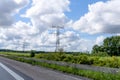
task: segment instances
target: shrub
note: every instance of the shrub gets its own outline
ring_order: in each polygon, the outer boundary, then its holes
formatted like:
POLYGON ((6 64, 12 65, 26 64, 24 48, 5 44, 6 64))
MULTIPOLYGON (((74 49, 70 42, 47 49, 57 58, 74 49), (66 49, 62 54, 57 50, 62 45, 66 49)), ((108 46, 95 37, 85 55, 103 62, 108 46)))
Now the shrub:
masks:
POLYGON ((68 62, 72 62, 73 56, 69 55, 65 55, 67 56, 63 59, 63 61, 68 62))
POLYGON ((78 58, 78 63, 83 64, 88 64, 89 63, 88 56, 86 55, 80 55, 78 58))
POLYGON ((78 63, 79 65, 79 56, 73 56, 71 62, 74 63, 78 63))
POLYGON ((35 55, 35 51, 33 50, 31 50, 30 57, 34 57, 35 55))
POLYGON ((111 57, 113 58, 109 58, 106 63, 106 66, 109 67, 119 68, 120 67, 119 64, 119 59, 117 57, 113 56, 111 57))
POLYGON ((94 56, 98 56, 102 57, 109 56, 106 52, 100 52, 96 53, 91 54, 94 56))
POLYGON ((99 59, 99 57, 95 56, 91 57, 89 57, 88 60, 88 64, 91 65, 96 64, 99 59))

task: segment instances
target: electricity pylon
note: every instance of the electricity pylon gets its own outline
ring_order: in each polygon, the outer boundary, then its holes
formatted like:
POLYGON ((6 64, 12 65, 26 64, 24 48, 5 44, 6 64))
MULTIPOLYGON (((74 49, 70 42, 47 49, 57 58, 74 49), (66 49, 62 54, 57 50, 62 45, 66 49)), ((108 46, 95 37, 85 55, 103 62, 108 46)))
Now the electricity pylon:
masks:
POLYGON ((59 52, 60 48, 60 36, 59 38, 60 33, 60 29, 64 28, 60 26, 52 26, 52 28, 56 28, 56 34, 55 32, 56 36, 56 47, 55 52, 59 52))
POLYGON ((22 51, 25 52, 25 49, 28 45, 24 39, 22 46, 22 51))

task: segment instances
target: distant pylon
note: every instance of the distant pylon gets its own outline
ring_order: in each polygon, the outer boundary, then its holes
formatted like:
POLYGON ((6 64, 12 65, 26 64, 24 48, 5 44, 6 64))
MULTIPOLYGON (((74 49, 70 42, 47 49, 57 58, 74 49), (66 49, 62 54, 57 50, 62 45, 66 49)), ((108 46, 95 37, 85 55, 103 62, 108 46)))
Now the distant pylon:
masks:
POLYGON ((23 42, 22 48, 24 53, 25 50, 25 45, 26 47, 25 43, 25 39, 23 42))
POLYGON ((28 45, 24 39, 22 46, 23 53, 24 51, 25 53, 25 49, 28 45))
POLYGON ((56 28, 56 47, 55 52, 59 52, 60 48, 60 38, 59 37, 60 33, 60 29, 64 28, 60 26, 52 26, 52 28, 56 28))

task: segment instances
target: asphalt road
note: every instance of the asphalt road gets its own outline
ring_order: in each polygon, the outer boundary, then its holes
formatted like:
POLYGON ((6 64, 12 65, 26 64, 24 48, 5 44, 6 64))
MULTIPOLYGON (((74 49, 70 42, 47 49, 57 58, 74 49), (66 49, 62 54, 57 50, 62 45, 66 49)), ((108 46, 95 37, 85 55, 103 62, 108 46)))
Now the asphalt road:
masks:
POLYGON ((15 78, 11 76, 8 72, 1 67, 0 68, 0 80, 15 80, 15 78))
POLYGON ((0 61, 0 80, 35 80, 33 79, 32 78, 17 70, 11 66, 5 63, 2 63, 1 58, 0 61))
POLYGON ((72 75, 63 73, 58 71, 54 71, 54 70, 41 67, 34 66, 24 63, 20 62, 5 58, 1 57, 0 58, 0 80, 88 80, 88 79, 83 77, 77 76, 72 75))

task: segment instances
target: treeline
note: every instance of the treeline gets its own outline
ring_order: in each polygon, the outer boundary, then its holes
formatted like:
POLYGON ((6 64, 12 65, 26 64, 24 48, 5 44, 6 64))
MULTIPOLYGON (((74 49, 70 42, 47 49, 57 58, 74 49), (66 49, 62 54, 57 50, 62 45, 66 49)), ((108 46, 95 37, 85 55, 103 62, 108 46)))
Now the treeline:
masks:
MULTIPOLYGON (((30 52, 34 50, 26 51, 21 51, 17 50, 5 49, 0 49, 0 52, 10 52, 23 53, 32 53, 30 52)), ((35 51, 34 49, 35 53, 47 53, 44 51, 35 51)))
MULTIPOLYGON (((45 54, 49 53, 47 54, 52 53, 57 53, 55 52, 42 51, 38 51, 34 50, 24 51, 15 50, 7 49, 0 49, 0 52, 9 52, 22 53, 29 53, 33 52, 37 54, 40 53, 47 53, 45 54)), ((66 54, 72 54, 76 55, 83 54, 88 54, 89 56, 89 52, 63 52, 66 54)))

